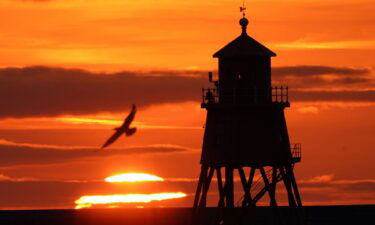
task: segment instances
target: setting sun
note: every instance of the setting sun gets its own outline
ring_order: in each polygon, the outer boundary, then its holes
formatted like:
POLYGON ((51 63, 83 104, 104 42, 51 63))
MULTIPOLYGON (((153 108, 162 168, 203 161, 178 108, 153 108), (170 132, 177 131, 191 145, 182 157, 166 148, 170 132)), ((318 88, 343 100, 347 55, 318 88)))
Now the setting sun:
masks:
POLYGON ((186 194, 181 192, 177 192, 173 193, 165 193, 143 194, 135 194, 113 195, 107 195, 87 196, 83 196, 74 202, 77 204, 76 209, 89 208, 93 205, 102 204, 107 204, 130 203, 148 203, 152 201, 158 201, 170 199, 181 198, 186 197, 186 194))
POLYGON ((137 182, 156 181, 164 181, 164 179, 160 177, 154 175, 142 173, 124 173, 126 174, 121 174, 112 176, 105 178, 105 181, 110 183, 121 182, 137 182))

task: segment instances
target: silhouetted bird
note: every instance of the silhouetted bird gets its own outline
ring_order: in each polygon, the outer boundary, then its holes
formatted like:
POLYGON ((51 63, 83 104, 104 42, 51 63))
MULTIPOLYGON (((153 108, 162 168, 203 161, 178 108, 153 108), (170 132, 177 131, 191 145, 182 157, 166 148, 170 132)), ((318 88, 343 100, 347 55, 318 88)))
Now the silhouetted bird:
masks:
POLYGON ((114 142, 123 134, 127 135, 125 136, 130 136, 134 134, 136 132, 136 128, 130 128, 130 124, 131 124, 135 116, 136 112, 136 107, 133 103, 132 108, 132 109, 130 113, 125 120, 121 127, 114 128, 116 131, 105 143, 102 147, 102 149, 108 146, 114 142))

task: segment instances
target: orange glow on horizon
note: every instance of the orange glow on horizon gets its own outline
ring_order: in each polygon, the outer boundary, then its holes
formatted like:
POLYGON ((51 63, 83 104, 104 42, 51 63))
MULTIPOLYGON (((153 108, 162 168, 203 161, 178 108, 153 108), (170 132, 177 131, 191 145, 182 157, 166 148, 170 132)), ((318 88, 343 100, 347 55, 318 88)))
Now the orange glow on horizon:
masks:
MULTIPOLYGON (((110 119, 96 119, 92 118, 72 117, 63 117, 59 118, 55 118, 54 120, 68 124, 83 125, 94 125, 113 126, 120 126, 123 122, 122 120, 110 119)), ((184 126, 162 125, 150 125, 143 122, 135 121, 132 123, 137 127, 143 129, 200 129, 200 127, 198 126, 184 126)))
POLYGON ((113 195, 107 195, 87 196, 83 196, 79 198, 79 199, 75 201, 76 205, 75 209, 79 209, 88 208, 92 207, 93 205, 104 204, 108 204, 131 203, 148 203, 152 201, 160 201, 170 199, 182 198, 188 196, 182 192, 172 192, 170 193, 165 193, 143 194, 135 194, 113 195))
POLYGON ((371 40, 357 40, 353 41, 344 41, 326 42, 317 42, 299 41, 284 43, 278 43, 272 44, 272 46, 278 49, 374 49, 375 45, 375 41, 371 40))
POLYGON ((110 125, 121 125, 122 121, 118 120, 100 119, 85 118, 71 117, 66 118, 66 117, 64 118, 57 118, 56 120, 63 122, 75 124, 93 124, 110 125))
POLYGON ((123 182, 136 182, 155 181, 164 181, 164 179, 160 177, 154 175, 142 173, 127 173, 123 174, 120 174, 112 176, 105 178, 105 181, 110 183, 123 182))

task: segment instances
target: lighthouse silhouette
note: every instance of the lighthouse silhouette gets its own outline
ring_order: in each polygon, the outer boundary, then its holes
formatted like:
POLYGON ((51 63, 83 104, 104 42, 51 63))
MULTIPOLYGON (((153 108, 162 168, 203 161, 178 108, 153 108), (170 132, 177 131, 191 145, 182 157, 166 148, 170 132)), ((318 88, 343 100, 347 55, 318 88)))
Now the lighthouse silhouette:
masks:
POLYGON ((213 57, 218 58, 218 79, 214 81, 211 71, 209 75, 209 81, 213 84, 213 88, 202 89, 202 102, 201 107, 207 110, 207 116, 201 158, 201 170, 197 187, 194 204, 195 209, 207 208, 208 193, 213 179, 217 180, 218 200, 216 207, 220 209, 228 209, 237 207, 246 208, 256 207, 260 200, 267 194, 271 208, 277 208, 278 204, 276 200, 276 189, 277 183, 281 182, 286 190, 289 207, 297 208, 302 206, 300 195, 293 170, 295 163, 301 162, 301 144, 290 144, 287 126, 284 113, 284 109, 290 106, 288 95, 288 87, 272 87, 271 82, 271 58, 277 55, 247 34, 248 20, 243 13, 240 23, 242 30, 241 35, 214 54, 213 57), (242 188, 239 197, 235 187, 237 182, 242 188), (239 177, 239 183, 234 178, 237 173, 239 177))

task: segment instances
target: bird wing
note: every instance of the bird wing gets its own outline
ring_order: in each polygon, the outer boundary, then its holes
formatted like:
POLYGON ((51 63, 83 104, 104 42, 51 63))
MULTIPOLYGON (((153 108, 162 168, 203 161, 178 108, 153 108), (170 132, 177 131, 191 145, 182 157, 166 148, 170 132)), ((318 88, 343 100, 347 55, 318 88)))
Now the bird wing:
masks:
POLYGON ((102 149, 108 146, 114 142, 122 135, 123 131, 123 130, 118 129, 105 143, 102 147, 102 149))
POLYGON ((136 112, 136 107, 133 103, 132 108, 132 110, 131 111, 125 120, 122 126, 123 128, 127 128, 129 127, 131 123, 134 119, 136 112))

